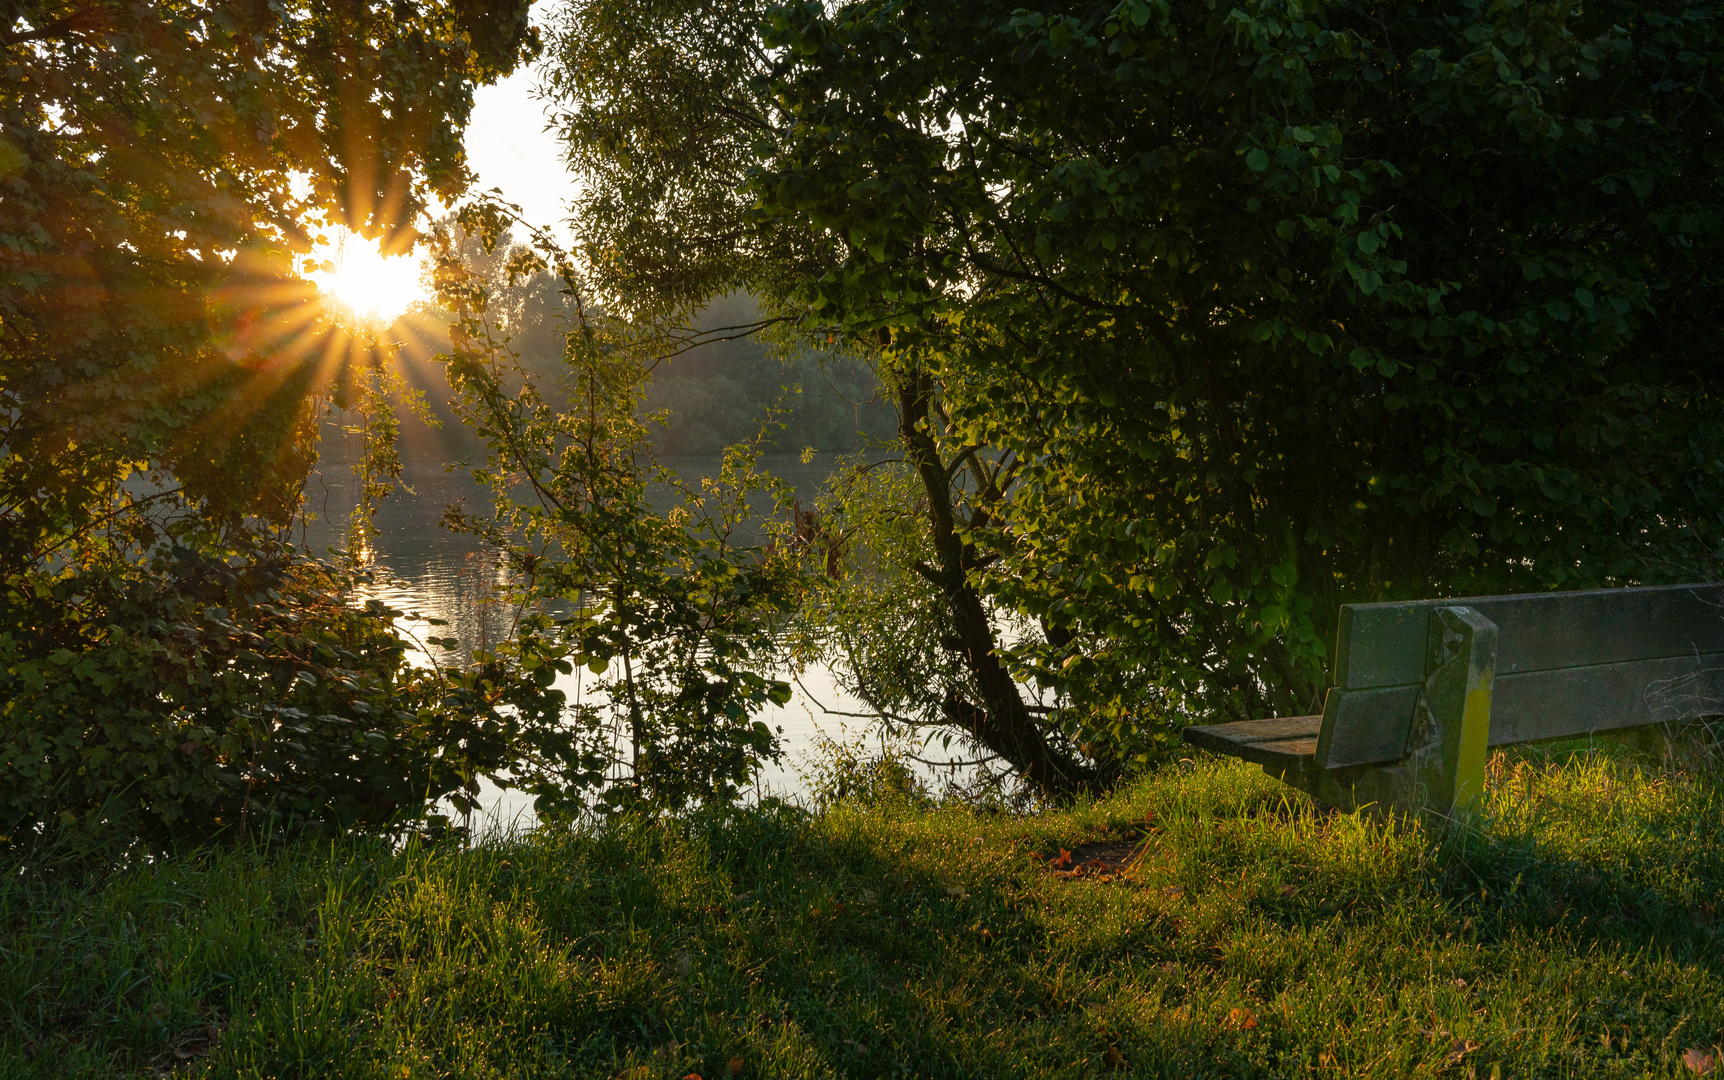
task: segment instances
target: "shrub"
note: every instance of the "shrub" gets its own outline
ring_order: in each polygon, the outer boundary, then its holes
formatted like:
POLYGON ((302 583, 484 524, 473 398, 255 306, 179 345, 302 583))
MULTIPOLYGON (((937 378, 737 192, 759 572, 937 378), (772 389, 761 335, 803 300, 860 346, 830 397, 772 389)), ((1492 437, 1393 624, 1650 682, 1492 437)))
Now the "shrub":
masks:
POLYGON ((140 565, 75 571, 59 578, 19 574, 5 582, 5 630, 0 632, 0 843, 23 847, 50 834, 88 844, 135 839, 155 849, 260 831, 390 831, 423 817, 427 805, 472 784, 478 770, 501 763, 519 728, 468 687, 408 667, 388 609, 376 600, 359 609, 344 602, 351 574, 271 543, 233 564, 180 547, 160 548, 140 565))

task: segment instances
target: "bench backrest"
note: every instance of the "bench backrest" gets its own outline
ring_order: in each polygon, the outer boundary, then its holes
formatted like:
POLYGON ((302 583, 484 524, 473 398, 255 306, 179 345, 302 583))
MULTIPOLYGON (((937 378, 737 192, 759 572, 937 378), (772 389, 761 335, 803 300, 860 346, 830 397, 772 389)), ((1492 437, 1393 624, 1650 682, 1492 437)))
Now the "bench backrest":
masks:
POLYGON ((1317 763, 1329 768, 1397 760, 1403 754, 1416 700, 1426 676, 1432 644, 1426 640, 1433 607, 1469 606, 1498 625, 1496 678, 1491 711, 1490 744, 1497 745, 1571 736, 1724 713, 1724 585, 1708 584, 1350 605, 1341 607, 1334 672, 1317 751, 1317 763))

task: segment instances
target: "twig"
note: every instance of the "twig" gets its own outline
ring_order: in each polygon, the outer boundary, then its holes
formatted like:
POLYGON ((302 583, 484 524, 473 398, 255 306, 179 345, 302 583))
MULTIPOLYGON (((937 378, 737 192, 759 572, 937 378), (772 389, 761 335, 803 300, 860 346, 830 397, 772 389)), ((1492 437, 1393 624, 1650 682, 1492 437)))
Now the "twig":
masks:
POLYGON ((952 761, 942 762, 925 759, 913 754, 905 753, 903 757, 930 767, 941 768, 959 768, 983 765, 1000 759, 1001 755, 996 754, 984 758, 967 761, 952 761))

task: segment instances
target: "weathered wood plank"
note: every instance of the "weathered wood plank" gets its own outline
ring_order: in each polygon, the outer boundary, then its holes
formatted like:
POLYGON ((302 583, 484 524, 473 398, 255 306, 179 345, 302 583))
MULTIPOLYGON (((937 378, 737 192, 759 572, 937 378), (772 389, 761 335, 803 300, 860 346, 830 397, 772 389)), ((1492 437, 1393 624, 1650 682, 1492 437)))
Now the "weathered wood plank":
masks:
POLYGON ((1353 690, 1333 688, 1328 692, 1315 760, 1322 766, 1330 768, 1377 763, 1397 760, 1404 754, 1415 705, 1423 682, 1416 685, 1353 690))
POLYGON ((1489 741, 1492 746, 1574 736, 1724 714, 1724 652, 1696 657, 1677 657, 1499 676, 1495 685, 1489 741))
POLYGON ((1184 740, 1189 744, 1261 764, 1285 767, 1297 764, 1300 759, 1310 760, 1315 753, 1322 716, 1291 717, 1186 728, 1183 734, 1184 740))
MULTIPOLYGON (((1564 737, 1724 714, 1724 654, 1677 657, 1502 675, 1495 681, 1488 742, 1494 746, 1564 737)), ((1328 768, 1389 762, 1402 757, 1420 685, 1359 690, 1332 689, 1326 702, 1325 719, 1317 750, 1317 762, 1328 768)))
POLYGON ((1322 721, 1321 715, 1299 717, 1264 719, 1195 727, 1186 730, 1201 732, 1205 738, 1225 740, 1230 743, 1245 743, 1271 741, 1289 738, 1316 737, 1322 721))
POLYGON ((1344 605, 1341 609, 1336 653, 1334 686, 1351 690, 1422 683, 1426 673, 1426 637, 1430 608, 1457 605, 1472 607, 1499 626, 1498 675, 1607 663, 1724 652, 1724 585, 1708 584, 1419 601, 1404 603, 1344 605))

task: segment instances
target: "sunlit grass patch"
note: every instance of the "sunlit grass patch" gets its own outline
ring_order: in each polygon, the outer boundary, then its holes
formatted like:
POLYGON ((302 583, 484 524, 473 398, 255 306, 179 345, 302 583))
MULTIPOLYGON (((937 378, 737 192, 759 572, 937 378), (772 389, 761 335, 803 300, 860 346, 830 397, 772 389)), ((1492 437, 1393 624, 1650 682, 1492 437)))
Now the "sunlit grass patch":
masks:
POLYGON ((1208 760, 1158 773, 1108 799, 1025 819, 900 802, 842 803, 814 816, 785 806, 688 820, 647 820, 489 840, 471 849, 347 846, 201 855, 72 880, 9 871, 0 887, 0 1072, 9 1075, 679 1077, 774 1076, 1680 1076, 1683 1052, 1724 1042, 1724 943, 1712 905, 1724 879, 1724 815, 1716 777, 1665 773, 1596 754, 1565 758, 1497 757, 1484 811, 1468 826, 1444 831, 1325 812, 1245 765, 1208 760), (1142 841, 1128 873, 1061 877, 1046 864, 1049 854, 1124 837, 1142 841))

